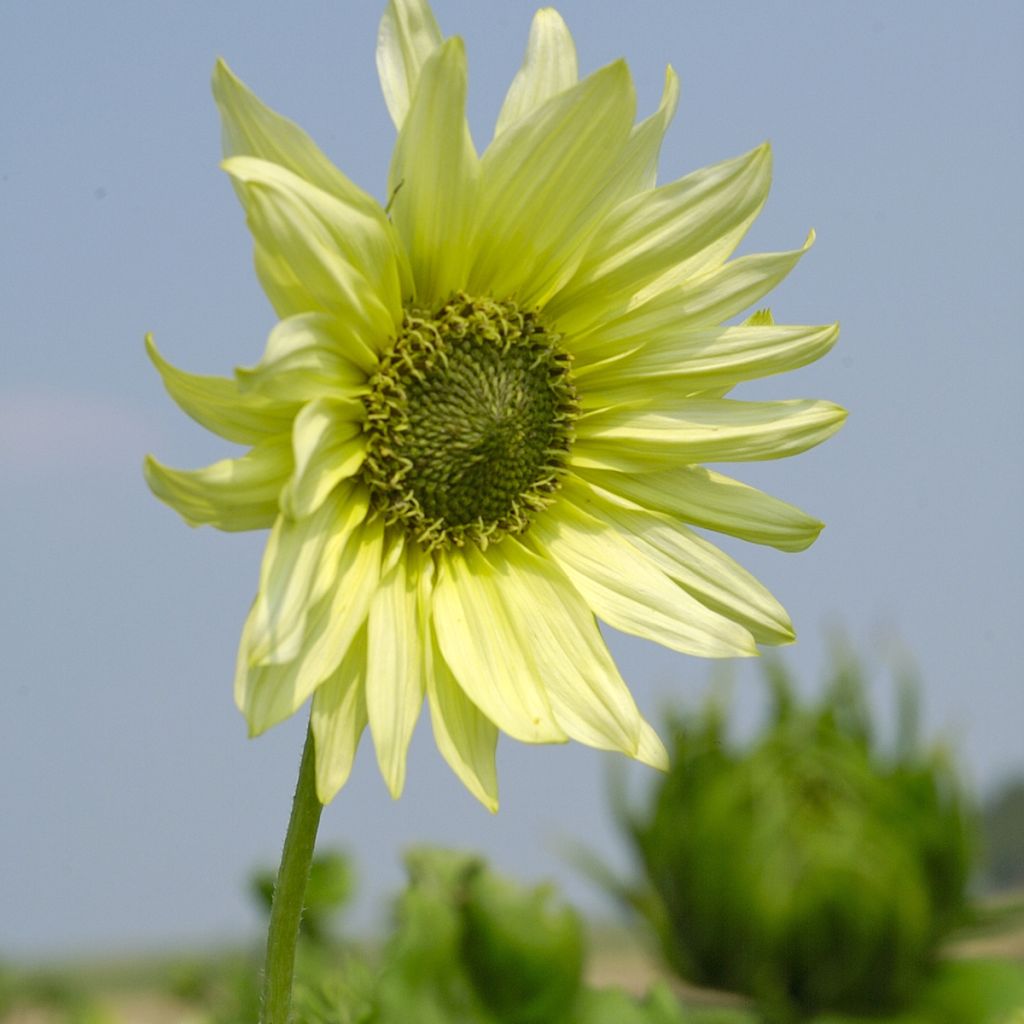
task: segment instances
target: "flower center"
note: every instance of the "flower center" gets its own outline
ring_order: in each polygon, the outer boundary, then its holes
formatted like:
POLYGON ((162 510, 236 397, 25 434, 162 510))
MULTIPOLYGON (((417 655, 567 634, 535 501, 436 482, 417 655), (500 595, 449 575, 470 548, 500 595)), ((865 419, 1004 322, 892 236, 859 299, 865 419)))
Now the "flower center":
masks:
POLYGON ((520 310, 513 302, 471 298, 458 293, 435 313, 407 310, 399 337, 382 357, 367 394, 368 452, 362 474, 386 523, 400 523, 425 547, 460 546, 471 540, 482 546, 527 528, 532 514, 550 503, 567 461, 578 403, 569 370, 570 357, 557 346, 558 336, 546 330, 535 313, 520 310))

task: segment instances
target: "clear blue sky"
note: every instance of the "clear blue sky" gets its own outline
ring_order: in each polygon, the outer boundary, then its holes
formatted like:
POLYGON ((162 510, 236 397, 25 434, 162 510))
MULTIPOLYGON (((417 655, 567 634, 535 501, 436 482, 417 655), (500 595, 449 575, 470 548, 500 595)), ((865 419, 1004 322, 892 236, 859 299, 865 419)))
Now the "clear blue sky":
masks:
MULTIPOLYGON (((303 736, 301 717, 250 743, 230 693, 237 634, 255 585, 263 537, 190 530, 146 492, 139 466, 147 450, 176 465, 199 465, 225 455, 223 446, 176 411, 144 358, 142 332, 152 330, 166 356, 190 370, 219 373, 257 358, 273 318, 251 272, 249 235, 219 162, 218 124, 207 81, 219 54, 269 103, 302 123, 350 176, 381 197, 393 137, 373 68, 378 2, 294 2, 6 3, 0 13, 0 609, 0 957, 177 945, 245 934, 255 923, 241 885, 250 866, 276 862, 303 736)), ((843 322, 841 345, 820 364, 747 390, 746 396, 832 398, 851 409, 849 425, 828 445, 796 460, 758 465, 738 474, 828 521, 820 543, 802 556, 727 544, 786 604, 801 636, 788 659, 810 681, 824 663, 824 627, 841 622, 859 647, 879 656, 896 636, 920 664, 929 729, 948 731, 979 786, 1024 768, 1022 660, 1022 301, 1024 6, 1007 3, 569 1, 559 6, 575 33, 585 71, 625 54, 635 72, 642 111, 655 106, 667 61, 682 75, 682 105, 662 156, 663 181, 770 139, 775 147, 775 189, 743 251, 794 248, 813 225, 819 242, 771 301, 780 322, 843 322)), ((350 785, 325 812, 321 842, 348 844, 366 880, 363 920, 373 919, 400 876, 399 850, 417 840, 476 847, 519 876, 570 879, 569 893, 589 907, 595 899, 553 852, 558 837, 582 839, 622 862, 603 804, 605 756, 580 748, 500 747, 502 810, 491 818, 443 765, 421 720, 405 797, 391 802, 365 744, 350 785)), ((523 52, 532 3, 436 0, 441 28, 468 40, 472 125, 482 144, 523 52)), ((668 698, 695 702, 706 689, 710 666, 613 635, 610 644, 648 712, 668 698)), ((742 669, 735 692, 749 720, 760 701, 753 671, 742 669)))

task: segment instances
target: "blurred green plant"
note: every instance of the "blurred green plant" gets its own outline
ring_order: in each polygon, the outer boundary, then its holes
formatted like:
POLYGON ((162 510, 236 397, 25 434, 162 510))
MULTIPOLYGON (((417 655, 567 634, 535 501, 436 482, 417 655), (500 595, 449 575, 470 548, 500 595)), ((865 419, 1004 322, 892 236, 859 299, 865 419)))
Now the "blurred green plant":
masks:
POLYGON ((963 917, 975 843, 972 810, 947 755, 939 747, 925 748, 919 740, 917 686, 909 678, 901 679, 897 736, 887 750, 879 743, 866 705, 864 675, 852 654, 842 653, 822 701, 801 705, 790 675, 779 660, 766 663, 773 704, 766 729, 745 747, 729 741, 727 708, 717 696, 698 714, 674 716, 669 722, 672 769, 655 788, 649 808, 638 810, 619 798, 619 815, 644 871, 642 881, 618 889, 652 926, 666 961, 680 976, 694 983, 751 995, 769 1021, 803 1020, 823 1011, 876 1014, 909 1006, 929 977, 941 941, 963 917))
POLYGON ((984 858, 986 881, 991 888, 998 890, 1024 888, 1024 776, 1006 782, 986 801, 983 810, 984 858))

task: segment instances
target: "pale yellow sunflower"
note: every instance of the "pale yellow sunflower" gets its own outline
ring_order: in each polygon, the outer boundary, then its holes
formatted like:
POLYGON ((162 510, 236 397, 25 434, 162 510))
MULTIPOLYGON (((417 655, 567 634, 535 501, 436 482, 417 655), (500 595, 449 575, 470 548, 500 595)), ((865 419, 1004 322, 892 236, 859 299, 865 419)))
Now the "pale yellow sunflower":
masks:
POLYGON ((823 400, 755 402, 724 398, 736 383, 803 366, 832 348, 838 326, 781 326, 764 313, 724 327, 781 281, 807 249, 728 259, 765 202, 771 177, 768 145, 655 188, 659 147, 677 103, 678 79, 669 67, 659 109, 637 124, 630 70, 619 60, 579 81, 573 38, 555 10, 540 10, 488 147, 478 156, 465 117, 467 74, 462 39, 443 38, 426 0, 391 0, 382 19, 376 57, 384 95, 398 132, 384 206, 347 179, 296 125, 268 109, 220 62, 212 86, 223 119, 224 163, 248 216, 259 278, 279 317, 260 363, 227 379, 184 374, 148 348, 171 396, 193 419, 249 452, 193 472, 145 463, 150 488, 189 522, 231 530, 271 529, 254 603, 243 631, 234 693, 254 735, 291 715, 311 696, 318 796, 326 803, 346 781, 360 737, 368 723, 382 774, 393 796, 403 790, 408 743, 426 697, 437 746, 459 778, 490 809, 498 805, 494 752, 499 730, 529 744, 578 740, 665 767, 666 750, 639 712, 601 637, 597 621, 682 652, 709 657, 743 656, 794 638, 787 613, 760 583, 692 529, 696 526, 792 551, 809 546, 823 525, 807 513, 698 464, 781 458, 807 450, 838 430, 844 410, 823 400))

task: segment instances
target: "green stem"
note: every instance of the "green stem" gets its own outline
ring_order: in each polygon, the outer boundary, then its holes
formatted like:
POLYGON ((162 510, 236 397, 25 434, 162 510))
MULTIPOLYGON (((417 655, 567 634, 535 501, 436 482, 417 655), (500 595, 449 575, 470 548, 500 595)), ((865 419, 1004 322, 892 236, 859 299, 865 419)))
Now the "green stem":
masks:
POLYGON ((308 729, 272 904, 263 984, 261 1024, 288 1024, 289 1019, 296 948, 304 899, 322 806, 316 794, 314 741, 312 731, 308 729))

